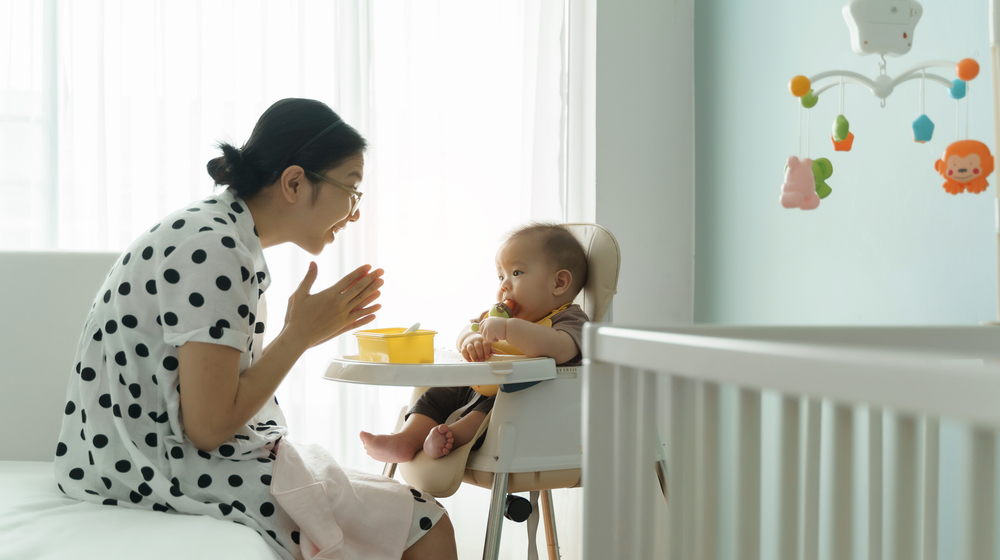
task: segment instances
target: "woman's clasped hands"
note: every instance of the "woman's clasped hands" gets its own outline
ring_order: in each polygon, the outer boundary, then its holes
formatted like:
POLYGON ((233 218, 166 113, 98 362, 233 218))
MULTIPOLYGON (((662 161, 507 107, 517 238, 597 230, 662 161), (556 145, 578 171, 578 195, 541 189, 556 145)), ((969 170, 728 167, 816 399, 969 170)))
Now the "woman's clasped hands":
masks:
POLYGON ((342 334, 371 322, 375 317, 374 313, 380 309, 381 305, 372 303, 381 296, 379 289, 384 283, 382 269, 371 270, 371 265, 361 266, 327 289, 311 294, 310 290, 318 274, 316 262, 311 262, 308 271, 299 286, 289 298, 284 328, 287 334, 306 343, 309 349, 342 334))

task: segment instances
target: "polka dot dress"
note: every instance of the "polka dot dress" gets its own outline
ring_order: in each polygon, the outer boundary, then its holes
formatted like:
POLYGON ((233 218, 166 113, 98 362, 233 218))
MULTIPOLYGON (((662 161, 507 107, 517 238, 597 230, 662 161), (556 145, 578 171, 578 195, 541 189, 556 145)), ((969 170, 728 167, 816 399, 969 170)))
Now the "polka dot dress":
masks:
POLYGON ((413 519, 408 534, 404 549, 408 548, 418 541, 430 529, 438 522, 445 512, 444 507, 430 495, 426 495, 413 488, 409 489, 415 501, 413 519))
POLYGON ((252 218, 243 201, 228 190, 172 214, 138 238, 114 266, 96 298, 81 337, 68 389, 60 438, 56 448, 55 473, 60 490, 74 498, 110 506, 206 515, 243 524, 257 531, 284 558, 300 558, 298 529, 269 494, 275 443, 286 433, 285 421, 275 398, 268 402, 232 439, 211 452, 201 451, 185 438, 180 406, 177 347, 189 341, 223 344, 241 351, 240 371, 247 369, 262 346, 266 315, 262 297, 271 280, 252 218))

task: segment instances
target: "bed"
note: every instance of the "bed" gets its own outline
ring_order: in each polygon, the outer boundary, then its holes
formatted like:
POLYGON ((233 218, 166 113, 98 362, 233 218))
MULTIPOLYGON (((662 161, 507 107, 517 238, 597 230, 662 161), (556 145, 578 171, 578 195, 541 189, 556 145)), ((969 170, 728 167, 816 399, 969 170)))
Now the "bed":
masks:
POLYGON ((222 522, 210 517, 125 509, 80 502, 64 495, 55 487, 51 463, 32 461, 0 461, 0 534, 5 535, 4 546, 0 548, 0 558, 19 559, 63 559, 74 558, 128 559, 141 558, 148 560, 206 558, 239 558, 243 560, 269 560, 280 558, 253 530, 233 523, 222 522))
POLYGON ((208 517, 127 509, 80 502, 64 496, 55 485, 52 461, 60 426, 66 386, 80 330, 96 292, 119 255, 115 253, 0 252, 0 303, 3 319, 0 323, 0 424, 17 427, 6 431, 0 451, 0 535, 4 535, 0 560, 88 558, 115 559, 238 558, 242 560, 272 560, 280 558, 260 536, 250 528, 208 517))

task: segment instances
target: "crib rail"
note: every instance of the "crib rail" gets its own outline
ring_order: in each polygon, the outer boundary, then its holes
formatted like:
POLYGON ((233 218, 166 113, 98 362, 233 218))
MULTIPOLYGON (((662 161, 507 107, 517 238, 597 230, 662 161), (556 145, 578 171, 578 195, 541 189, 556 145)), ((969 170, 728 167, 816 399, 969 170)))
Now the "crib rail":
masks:
POLYGON ((1000 423, 1000 327, 810 328, 689 327, 653 332, 589 324, 585 330, 583 408, 584 468, 583 557, 588 560, 669 558, 674 559, 731 558, 831 559, 865 558, 936 559, 939 547, 940 420, 961 422, 970 433, 968 526, 957 546, 941 557, 994 558, 996 435, 1000 423), (663 440, 667 458, 668 512, 665 516, 652 472, 663 440), (729 393, 736 417, 728 432, 722 421, 723 393, 729 393), (762 485, 762 465, 779 470, 778 484, 762 485), (764 400, 772 404, 776 421, 763 428, 764 400), (764 525, 777 531, 763 548, 764 525), (657 417, 664 418, 665 433, 657 429, 657 417), (858 511, 868 524, 858 530, 858 511))

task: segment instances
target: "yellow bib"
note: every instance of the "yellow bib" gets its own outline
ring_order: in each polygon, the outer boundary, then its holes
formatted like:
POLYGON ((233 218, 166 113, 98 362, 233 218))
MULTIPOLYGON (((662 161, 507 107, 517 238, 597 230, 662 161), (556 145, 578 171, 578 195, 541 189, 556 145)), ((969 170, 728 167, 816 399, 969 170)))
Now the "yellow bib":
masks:
MULTIPOLYGON (((491 344, 494 354, 505 355, 523 355, 523 352, 513 345, 508 343, 504 339, 491 344)), ((552 327, 552 317, 568 308, 573 303, 568 303, 552 311, 545 317, 534 323, 540 325, 547 327, 552 327)), ((494 396, 499 390, 499 385, 476 385, 471 387, 477 392, 488 397, 494 396)))

